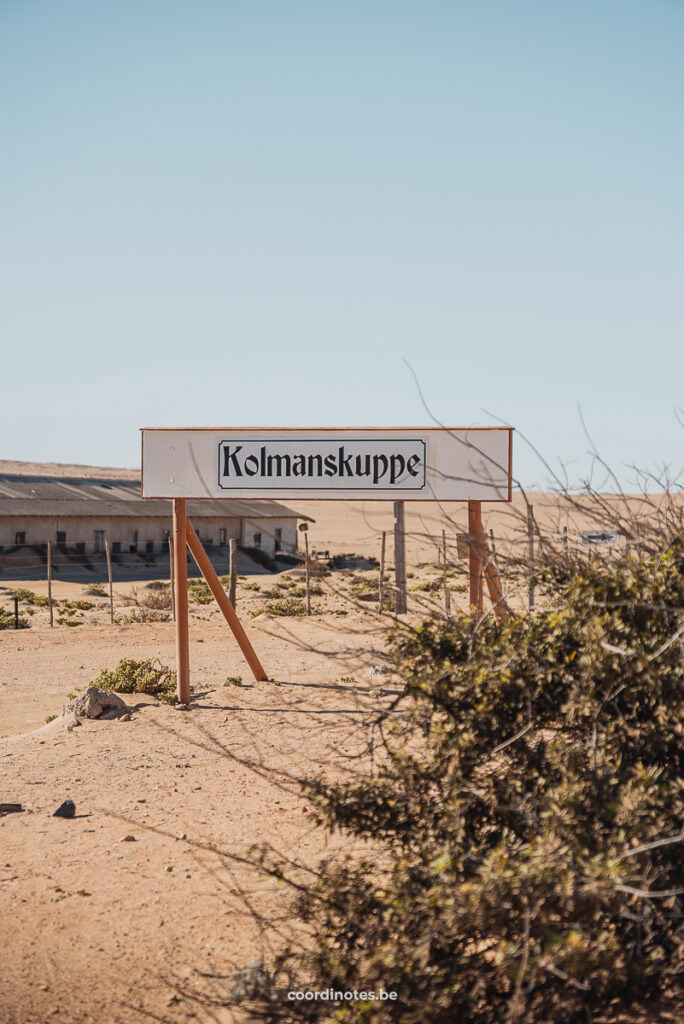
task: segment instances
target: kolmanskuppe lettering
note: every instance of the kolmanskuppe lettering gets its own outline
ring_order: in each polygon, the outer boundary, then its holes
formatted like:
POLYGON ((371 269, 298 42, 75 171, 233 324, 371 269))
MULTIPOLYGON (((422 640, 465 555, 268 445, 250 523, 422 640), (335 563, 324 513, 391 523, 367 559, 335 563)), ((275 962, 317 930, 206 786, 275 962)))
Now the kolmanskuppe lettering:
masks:
MULTIPOLYGON (((415 448, 412 454, 403 454, 397 451, 349 451, 348 444, 330 446, 333 450, 313 453, 298 451, 291 452, 269 451, 269 443, 262 443, 255 452, 255 444, 250 444, 245 451, 245 444, 221 442, 219 452, 221 485, 225 486, 224 481, 245 481, 251 478, 295 480, 357 480, 365 486, 383 484, 418 487, 423 485, 425 469, 424 456, 415 451, 416 444, 423 447, 423 442, 407 442, 415 448)), ((279 441, 276 446, 281 449, 284 443, 279 441)))

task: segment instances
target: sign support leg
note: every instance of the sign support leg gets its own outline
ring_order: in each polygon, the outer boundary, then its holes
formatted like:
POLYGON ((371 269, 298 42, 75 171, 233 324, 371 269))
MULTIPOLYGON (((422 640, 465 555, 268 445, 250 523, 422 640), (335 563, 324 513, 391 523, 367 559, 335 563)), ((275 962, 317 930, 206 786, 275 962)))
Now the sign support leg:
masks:
POLYGON ((407 610, 406 575, 405 530, 405 513, 403 501, 396 501, 394 505, 394 513, 395 523, 394 527, 396 604, 395 610, 397 614, 405 614, 407 610))
POLYGON ((482 575, 482 563, 481 556, 484 537, 483 536, 481 518, 481 501, 468 501, 469 560, 469 604, 479 618, 483 612, 482 575))
POLYGON ((174 582, 176 620, 175 624, 176 644, 177 690, 178 701, 183 704, 190 704, 189 638, 186 535, 187 525, 185 499, 173 499, 173 548, 174 582))
MULTIPOLYGON (((239 620, 237 615, 224 590, 199 539, 190 522, 186 520, 186 535, 183 548, 184 553, 186 540, 191 553, 230 627, 247 661, 256 681, 266 681, 268 678, 239 620)), ((187 586, 185 590, 187 603, 187 586)), ((187 613, 185 619, 187 623, 187 613)))

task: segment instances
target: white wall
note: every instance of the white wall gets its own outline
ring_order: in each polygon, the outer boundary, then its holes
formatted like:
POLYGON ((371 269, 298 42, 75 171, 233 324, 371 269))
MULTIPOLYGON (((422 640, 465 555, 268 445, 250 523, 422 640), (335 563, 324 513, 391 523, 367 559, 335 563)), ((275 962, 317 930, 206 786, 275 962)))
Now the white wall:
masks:
POLYGON ((280 550, 287 553, 294 553, 297 549, 297 519, 292 518, 280 518, 243 520, 243 529, 241 543, 247 547, 259 547, 271 556, 275 553, 276 543, 276 530, 281 530, 280 550), (261 534, 261 544, 255 542, 255 534, 261 534))
MULTIPOLYGON (((49 538, 56 546, 58 531, 64 531, 66 548, 73 550, 79 542, 85 545, 85 553, 94 552, 96 543, 95 531, 103 531, 115 551, 129 552, 131 545, 137 544, 138 552, 146 552, 148 542, 153 545, 152 552, 159 553, 163 548, 165 532, 171 532, 172 522, 170 517, 28 517, 2 516, 0 520, 0 544, 6 549, 15 545, 17 533, 24 532, 26 545, 45 544, 49 538)), ((219 529, 226 529, 226 540, 240 537, 240 519, 231 518, 193 517, 193 525, 203 541, 214 544, 219 544, 219 529)))
MULTIPOLYGON (((57 531, 64 531, 66 548, 73 550, 78 543, 84 544, 86 553, 94 552, 96 542, 95 531, 103 530, 114 551, 129 552, 131 545, 137 544, 138 553, 146 553, 148 543, 152 543, 154 554, 163 551, 165 532, 172 530, 172 518, 162 517, 26 517, 2 516, 0 520, 0 545, 6 550, 14 545, 17 532, 25 532, 25 543, 29 545, 46 543, 48 539, 57 545, 57 531)), ((297 550, 297 522, 296 518, 242 520, 233 518, 203 517, 193 516, 192 524, 204 544, 219 545, 220 529, 226 529, 226 542, 233 537, 246 546, 255 546, 254 534, 261 533, 261 548, 272 556, 275 550, 276 528, 281 530, 281 551, 290 552, 297 550)))

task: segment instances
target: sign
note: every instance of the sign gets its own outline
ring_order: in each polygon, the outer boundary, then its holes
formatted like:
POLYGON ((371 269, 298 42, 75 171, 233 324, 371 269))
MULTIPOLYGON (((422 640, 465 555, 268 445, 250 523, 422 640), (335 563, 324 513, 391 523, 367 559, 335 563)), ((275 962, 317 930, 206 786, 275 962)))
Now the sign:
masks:
POLYGON ((604 544, 609 545, 619 545, 621 542, 621 533, 613 531, 584 531, 581 535, 583 544, 594 545, 604 544))
POLYGON ((145 428, 142 432, 142 497, 147 498, 275 498, 413 500, 456 500, 511 501, 512 428, 423 428, 281 429, 250 428, 206 429, 145 428))

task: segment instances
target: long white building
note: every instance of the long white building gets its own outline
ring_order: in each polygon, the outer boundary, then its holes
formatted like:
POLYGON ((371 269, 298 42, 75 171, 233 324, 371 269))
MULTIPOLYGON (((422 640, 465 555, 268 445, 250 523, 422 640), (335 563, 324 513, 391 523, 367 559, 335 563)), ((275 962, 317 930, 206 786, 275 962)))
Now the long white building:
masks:
MULTIPOLYGON (((56 550, 84 554, 103 552, 108 538, 112 553, 161 554, 168 550, 168 538, 171 531, 171 502, 163 500, 142 500, 138 481, 106 478, 54 477, 0 474, 0 556, 18 553, 18 549, 44 547, 49 539, 56 550)), ((226 548, 232 537, 243 547, 260 549, 271 557, 280 552, 289 554, 297 551, 298 521, 309 519, 274 500, 188 500, 187 515, 208 551, 226 548)))

